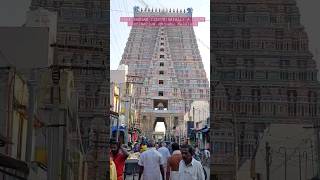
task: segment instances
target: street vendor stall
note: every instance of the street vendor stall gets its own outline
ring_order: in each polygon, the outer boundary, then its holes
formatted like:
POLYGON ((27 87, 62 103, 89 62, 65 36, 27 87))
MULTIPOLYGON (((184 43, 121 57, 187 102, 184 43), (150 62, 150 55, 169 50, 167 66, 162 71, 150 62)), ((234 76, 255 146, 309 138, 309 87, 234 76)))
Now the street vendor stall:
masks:
POLYGON ((138 162, 140 158, 140 153, 138 152, 134 153, 131 153, 125 163, 124 178, 125 180, 127 175, 132 175, 133 177, 134 180, 136 175, 137 177, 139 172, 139 167, 138 162))

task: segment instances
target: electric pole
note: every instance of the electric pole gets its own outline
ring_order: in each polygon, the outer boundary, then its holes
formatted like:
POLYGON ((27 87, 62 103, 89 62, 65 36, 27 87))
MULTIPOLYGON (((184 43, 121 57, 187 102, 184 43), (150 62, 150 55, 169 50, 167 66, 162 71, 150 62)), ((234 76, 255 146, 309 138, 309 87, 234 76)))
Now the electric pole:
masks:
POLYGON ((270 171, 271 159, 270 150, 271 148, 268 142, 266 142, 266 148, 265 146, 266 150, 266 172, 267 180, 270 180, 270 171))
POLYGON ((121 105, 120 107, 121 99, 121 89, 119 86, 119 99, 117 107, 118 105, 117 109, 118 107, 118 113, 117 124, 116 139, 119 143, 119 125, 120 113, 121 109, 120 111, 121 105))
POLYGON ((279 149, 279 151, 280 153, 282 148, 284 151, 284 159, 285 171, 284 175, 285 173, 285 180, 287 180, 287 149, 285 147, 281 146, 279 149))
MULTIPOLYGON (((60 105, 61 101, 59 79, 60 81, 60 71, 65 69, 73 71, 74 70, 89 70, 98 71, 103 73, 107 71, 106 65, 100 66, 76 65, 59 65, 57 61, 57 49, 69 50, 72 52, 101 52, 105 49, 98 47, 76 46, 71 46, 63 44, 53 44, 49 45, 54 48, 54 59, 53 64, 50 68, 52 69, 52 100, 51 105, 53 112, 52 116, 49 120, 49 123, 47 127, 48 139, 48 168, 47 179, 50 180, 64 179, 66 177, 66 172, 61 171, 61 167, 65 164, 67 160, 65 154, 61 154, 60 149, 63 148, 64 152, 66 147, 63 142, 63 139, 60 138, 61 128, 64 128, 63 131, 65 133, 66 122, 60 118, 60 105), (60 147, 62 143, 63 147, 60 147)), ((85 160, 87 164, 87 162, 91 162, 98 163, 105 160, 98 160, 85 160)), ((98 151, 96 146, 94 150, 98 151)), ((106 79, 104 76, 104 80, 106 79)))
POLYGON ((238 138, 237 123, 236 115, 235 114, 233 110, 232 114, 233 116, 234 132, 234 141, 235 145, 234 143, 235 151, 235 180, 238 180, 238 166, 239 162, 237 161, 239 161, 238 146, 238 138))
POLYGON ((299 148, 299 180, 301 180, 301 153, 299 148))
POLYGON ((26 162, 31 163, 32 159, 33 143, 33 136, 34 138, 33 131, 34 114, 35 100, 35 84, 36 86, 35 77, 35 69, 32 69, 31 72, 30 77, 28 81, 29 97, 29 103, 28 116, 27 133, 27 137, 26 144, 27 142, 26 155, 26 162))
POLYGON ((317 158, 317 177, 319 177, 320 175, 320 150, 319 145, 320 147, 319 131, 319 125, 318 120, 316 120, 315 125, 315 130, 314 128, 316 137, 316 142, 317 158))
POLYGON ((62 157, 59 152, 60 150, 60 145, 59 132, 60 117, 59 104, 60 104, 59 99, 60 90, 59 86, 60 76, 60 70, 58 66, 53 66, 51 70, 52 70, 52 98, 51 96, 52 102, 52 117, 50 118, 47 131, 48 131, 48 144, 49 148, 48 149, 48 180, 54 180, 59 179, 60 173, 60 165, 62 159, 62 161, 64 160, 59 157, 62 157))

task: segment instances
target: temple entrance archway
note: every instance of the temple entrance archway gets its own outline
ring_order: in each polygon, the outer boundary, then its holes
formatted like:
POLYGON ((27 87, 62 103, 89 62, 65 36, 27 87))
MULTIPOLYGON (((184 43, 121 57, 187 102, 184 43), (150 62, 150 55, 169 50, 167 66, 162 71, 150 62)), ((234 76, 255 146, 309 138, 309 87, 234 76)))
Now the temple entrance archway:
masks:
POLYGON ((153 128, 154 132, 157 124, 158 123, 164 123, 165 129, 166 131, 168 127, 164 117, 156 117, 153 124, 153 128))
POLYGON ((150 113, 146 113, 142 115, 141 127, 140 125, 142 131, 142 135, 148 138, 154 138, 153 134, 161 134, 158 132, 156 132, 156 128, 157 124, 161 123, 163 128, 163 124, 164 126, 164 130, 163 134, 168 138, 167 136, 171 133, 172 136, 175 132, 174 131, 178 124, 179 119, 183 119, 183 114, 167 114, 161 113, 163 114, 150 113))

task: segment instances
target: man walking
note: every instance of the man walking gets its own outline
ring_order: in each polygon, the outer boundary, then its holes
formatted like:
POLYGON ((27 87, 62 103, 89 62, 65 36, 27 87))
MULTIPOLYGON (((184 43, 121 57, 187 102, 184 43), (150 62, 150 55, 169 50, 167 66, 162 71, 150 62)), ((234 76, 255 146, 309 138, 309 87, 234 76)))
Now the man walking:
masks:
POLYGON ((139 176, 139 180, 141 179, 141 175, 143 174, 143 180, 164 180, 164 176, 163 161, 161 154, 156 150, 155 146, 155 142, 154 140, 150 140, 149 144, 149 149, 141 154, 140 157, 138 164, 140 167, 139 176))
POLYGON ((126 160, 129 155, 129 153, 122 147, 120 147, 120 143, 115 140, 116 139, 111 139, 110 142, 110 146, 111 152, 110 156, 114 162, 115 166, 116 166, 117 176, 117 180, 122 180, 123 178, 123 172, 126 160))
POLYGON ((169 157, 171 156, 169 150, 166 146, 166 144, 167 143, 163 142, 162 141, 161 146, 158 150, 158 152, 162 155, 164 166, 163 164, 164 170, 164 172, 168 172, 166 171, 167 167, 167 162, 169 157))
POLYGON ((171 157, 168 158, 168 159, 167 165, 166 180, 179 180, 179 164, 182 159, 181 151, 179 149, 179 144, 175 143, 173 143, 171 147, 172 147, 173 152, 171 157))
POLYGON ((193 148, 189 145, 182 145, 181 147, 182 161, 180 161, 179 168, 179 180, 205 180, 205 177, 202 165, 201 164, 201 163, 193 158, 194 152, 193 148))
POLYGON ((208 163, 210 159, 210 151, 207 149, 204 150, 204 156, 205 154, 204 158, 205 156, 204 163, 202 164, 206 165, 210 165, 208 163))
POLYGON ((194 158, 199 161, 201 160, 200 155, 200 151, 198 145, 195 145, 195 147, 194 158))

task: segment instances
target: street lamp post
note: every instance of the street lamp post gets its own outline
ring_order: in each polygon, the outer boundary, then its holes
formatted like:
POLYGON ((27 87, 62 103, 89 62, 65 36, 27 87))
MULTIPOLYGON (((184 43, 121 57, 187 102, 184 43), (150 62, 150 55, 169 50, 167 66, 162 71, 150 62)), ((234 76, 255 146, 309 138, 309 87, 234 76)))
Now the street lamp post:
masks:
POLYGON ((36 86, 35 77, 35 69, 32 69, 31 72, 30 79, 28 80, 29 96, 28 118, 27 131, 27 139, 26 158, 26 162, 30 163, 32 161, 32 157, 33 139, 33 126, 34 118, 35 100, 35 84, 36 86))
MULTIPOLYGON (((194 121, 195 125, 195 128, 193 129, 197 129, 197 125, 199 125, 201 121, 201 110, 202 109, 198 108, 193 107, 193 120, 196 120, 195 119, 195 110, 199 111, 198 112, 198 120, 195 124, 195 121, 194 121)), ((199 145, 199 139, 200 135, 199 137, 198 133, 195 132, 196 139, 195 140, 197 145, 199 145)))
POLYGON ((234 144, 235 150, 235 180, 238 180, 238 163, 239 159, 238 155, 239 157, 238 152, 238 138, 237 125, 237 121, 234 111, 232 111, 233 120, 234 128, 234 136, 235 146, 234 144))
POLYGON ((285 165, 285 180, 287 180, 287 149, 285 147, 281 146, 279 149, 279 151, 280 153, 283 148, 284 152, 284 157, 285 161, 284 159, 285 165))
POLYGON ((301 177, 301 153, 299 149, 299 180, 303 179, 301 177))
POLYGON ((117 123, 116 128, 117 126, 116 136, 116 140, 119 141, 119 124, 120 114, 120 110, 121 96, 121 92, 119 88, 119 99, 117 107, 118 105, 118 115, 119 115, 117 119, 117 123))
POLYGON ((305 158, 305 179, 307 179, 307 170, 308 156, 307 151, 305 151, 304 150, 303 155, 305 158))
POLYGON ((307 144, 308 140, 310 142, 311 154, 311 158, 312 162, 311 160, 312 164, 311 163, 312 167, 312 176, 314 176, 314 164, 313 149, 313 144, 311 139, 310 138, 305 140, 307 144))

